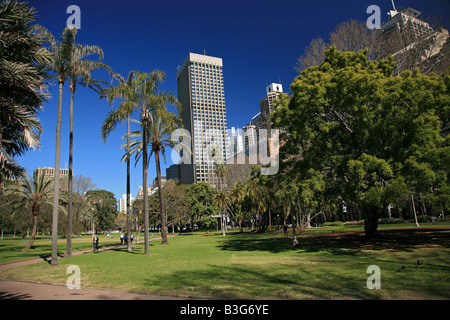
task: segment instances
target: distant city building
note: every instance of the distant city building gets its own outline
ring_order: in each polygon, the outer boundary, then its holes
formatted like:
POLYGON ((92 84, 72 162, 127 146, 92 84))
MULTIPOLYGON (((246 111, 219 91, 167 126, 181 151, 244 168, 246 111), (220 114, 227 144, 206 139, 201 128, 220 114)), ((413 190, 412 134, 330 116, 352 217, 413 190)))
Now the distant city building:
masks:
POLYGON ((178 99, 182 106, 181 118, 184 128, 191 133, 191 164, 181 164, 181 183, 188 184, 199 182, 206 182, 215 187, 218 181, 214 173, 214 162, 218 159, 223 161, 227 160, 226 134, 227 124, 223 77, 223 63, 221 58, 191 53, 188 56, 180 67, 177 73, 178 99))
POLYGON ((396 61, 396 69, 398 73, 404 70, 411 70, 416 67, 419 67, 421 72, 426 74, 434 72, 440 75, 444 73, 450 66, 450 39, 448 30, 441 28, 434 30, 428 23, 420 18, 421 12, 411 8, 398 12, 395 8, 388 13, 389 19, 381 25, 381 29, 384 36, 383 41, 388 48, 383 56, 392 55, 396 61))
POLYGON ((176 180, 179 182, 181 182, 181 165, 179 164, 174 164, 167 168, 166 169, 166 180, 176 180))
MULTIPOLYGON (((69 170, 67 169, 60 169, 60 190, 66 191, 67 193, 68 189, 68 180, 69 170)), ((44 172, 44 182, 54 178, 55 171, 54 168, 37 168, 35 173, 38 173, 42 171, 44 172)), ((53 180, 50 184, 50 188, 54 190, 54 182, 53 180)))
MULTIPOLYGON (((124 193, 122 197, 119 201, 119 212, 127 212, 127 195, 125 194, 124 193)), ((130 197, 130 200, 131 206, 135 200, 131 195, 130 197)))
POLYGON ((229 158, 233 157, 237 154, 244 151, 243 129, 235 128, 236 127, 231 127, 228 131, 227 141, 228 155, 229 158))
MULTIPOLYGON (((143 200, 143 187, 141 186, 139 186, 139 190, 137 195, 135 199, 138 200, 143 200)), ((148 195, 150 195, 152 190, 149 186, 148 189, 148 195)))
POLYGON ((283 88, 281 84, 273 83, 266 87, 266 92, 267 96, 263 98, 260 102, 260 110, 261 118, 259 128, 270 129, 271 127, 270 120, 270 116, 274 111, 276 107, 275 100, 279 98, 280 93, 283 93, 283 88))
POLYGON ((389 20, 382 24, 381 28, 386 35, 390 35, 396 31, 400 31, 405 37, 406 43, 403 43, 403 45, 408 45, 416 41, 433 32, 433 30, 428 23, 418 18, 420 16, 421 12, 411 8, 407 8, 407 9, 401 12, 394 10, 390 10, 388 14, 390 18, 389 20))
POLYGON ((251 124, 255 126, 258 129, 263 127, 263 121, 262 116, 260 111, 259 113, 255 115, 252 119, 251 124))
MULTIPOLYGON (((158 187, 157 178, 158 177, 155 177, 152 184, 152 189, 156 188, 158 187)), ((163 187, 166 182, 167 181, 166 176, 161 176, 161 183, 163 187)))
MULTIPOLYGON (((252 147, 252 146, 257 148, 258 136, 258 128, 255 124, 250 123, 245 127, 243 129, 244 149, 247 154, 252 147)), ((257 149, 255 149, 256 153, 257 149)))

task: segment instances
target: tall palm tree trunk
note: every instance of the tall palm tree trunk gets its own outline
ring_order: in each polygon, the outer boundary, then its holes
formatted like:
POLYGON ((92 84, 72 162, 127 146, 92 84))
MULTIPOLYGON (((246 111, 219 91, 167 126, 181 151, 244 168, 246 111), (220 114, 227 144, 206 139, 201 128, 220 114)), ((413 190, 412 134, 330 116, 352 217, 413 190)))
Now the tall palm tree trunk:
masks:
POLYGON ((130 115, 128 115, 127 118, 127 188, 127 240, 128 238, 127 245, 127 252, 131 252, 131 243, 130 226, 131 204, 131 197, 130 176, 130 115))
POLYGON ((24 250, 28 250, 31 249, 35 239, 37 228, 37 217, 39 210, 39 205, 38 205, 34 208, 33 209, 33 223, 30 240, 26 247, 25 246, 24 250))
POLYGON ((167 237, 167 219, 164 205, 162 187, 161 174, 160 165, 159 150, 155 150, 155 159, 157 175, 157 179, 158 189, 160 204, 161 226, 161 232, 162 244, 168 244, 167 237))
POLYGON ((144 241, 145 243, 145 254, 148 255, 149 253, 149 227, 148 204, 148 184, 147 180, 148 170, 147 145, 148 138, 147 135, 147 125, 148 117, 144 116, 142 117, 143 139, 143 153, 142 158, 143 156, 143 197, 144 215, 145 237, 144 241))
POLYGON ((58 113, 57 117, 56 136, 55 156, 54 179, 54 193, 53 200, 52 223, 52 239, 51 266, 57 266, 57 254, 58 220, 59 191, 60 183, 60 164, 61 142, 61 129, 62 107, 63 90, 64 82, 65 81, 64 77, 58 77, 59 90, 58 113))
POLYGON ((76 88, 76 84, 71 84, 70 87, 71 96, 70 107, 70 114, 69 118, 70 123, 69 144, 69 163, 68 186, 68 213, 67 236, 67 240, 66 257, 68 258, 72 257, 72 229, 73 205, 72 201, 73 181, 73 116, 74 96, 76 88))

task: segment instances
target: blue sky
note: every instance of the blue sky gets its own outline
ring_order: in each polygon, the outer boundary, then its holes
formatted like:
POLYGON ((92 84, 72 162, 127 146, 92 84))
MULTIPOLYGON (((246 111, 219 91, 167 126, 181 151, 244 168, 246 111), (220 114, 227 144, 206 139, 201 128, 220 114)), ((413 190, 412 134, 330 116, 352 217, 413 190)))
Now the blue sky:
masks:
MULTIPOLYGON (((56 36, 60 34, 69 16, 66 11, 70 5, 78 5, 81 10, 81 28, 77 35, 77 43, 98 45, 105 51, 104 61, 116 72, 125 76, 133 69, 146 73, 158 68, 166 72, 167 78, 161 89, 177 93, 176 72, 190 51, 223 58, 224 80, 228 127, 243 127, 259 110, 259 101, 264 97, 266 83, 281 82, 286 92, 297 74, 294 69, 297 60, 311 40, 320 36, 326 40, 337 24, 354 19, 365 21, 369 16, 366 12, 367 6, 375 4, 381 8, 382 22, 387 19, 386 12, 392 8, 390 0, 336 0, 318 1, 290 0, 167 0, 163 1, 143 0, 87 0, 29 0, 30 5, 37 9, 39 17, 38 23, 46 27, 56 36)), ((110 108, 106 101, 98 100, 96 93, 79 86, 75 98, 74 123, 74 174, 90 177, 99 189, 105 189, 114 193, 118 200, 126 191, 126 164, 120 162, 123 153, 121 137, 126 133, 126 125, 121 125, 110 135, 106 144, 100 138, 100 128, 110 108)), ((54 167, 57 102, 57 85, 50 86, 52 96, 39 116, 44 128, 40 150, 31 151, 16 160, 30 173, 37 167, 54 167)), ((441 16, 448 21, 450 14, 450 2, 446 0, 395 0, 396 7, 411 7, 420 11, 426 16, 441 16)), ((69 114, 69 91, 66 83, 63 103, 61 167, 65 167, 68 160, 69 114)), ((142 184, 142 166, 140 162, 132 171, 131 183, 133 198, 142 184)), ((153 158, 149 165, 149 183, 156 175, 153 158)), ((168 152, 166 164, 162 164, 162 173, 172 163, 168 152)))

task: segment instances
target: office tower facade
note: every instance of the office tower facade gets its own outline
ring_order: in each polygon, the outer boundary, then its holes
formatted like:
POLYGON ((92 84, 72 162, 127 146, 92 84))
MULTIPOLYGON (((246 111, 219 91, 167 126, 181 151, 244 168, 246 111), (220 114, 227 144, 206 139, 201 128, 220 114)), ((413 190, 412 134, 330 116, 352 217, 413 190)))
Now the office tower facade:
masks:
POLYGON ((214 162, 225 161, 228 157, 226 143, 226 134, 227 124, 223 77, 223 63, 221 58, 214 57, 192 53, 191 52, 177 71, 178 99, 182 105, 182 110, 181 114, 183 126, 191 134, 191 164, 180 164, 181 178, 181 183, 188 184, 199 182, 206 182, 215 187, 218 181, 214 173, 214 162))
POLYGON ((283 92, 283 88, 281 84, 276 83, 272 83, 266 87, 266 96, 260 102, 260 108, 261 118, 259 128, 267 129, 271 129, 270 120, 270 116, 274 111, 276 107, 275 100, 279 98, 279 94, 283 92))
POLYGON ((388 14, 390 18, 389 20, 382 24, 381 28, 385 34, 389 36, 391 34, 395 31, 399 31, 403 36, 405 42, 401 45, 408 45, 422 38, 427 35, 431 34, 433 30, 428 23, 418 18, 422 13, 412 8, 407 8, 406 10, 399 12, 395 10, 391 10, 388 14))
POLYGON ((181 177, 180 164, 174 164, 167 168, 166 169, 166 177, 167 181, 170 180, 175 180, 179 183, 181 181, 181 177))
MULTIPOLYGON (((124 193, 122 197, 119 201, 119 212, 123 212, 126 213, 127 211, 127 195, 125 194, 124 193)), ((131 196, 130 197, 130 203, 132 206, 135 199, 131 196)))
POLYGON ((405 70, 412 70, 417 66, 422 73, 428 74, 432 72, 442 75, 450 66, 450 60, 448 57, 450 50, 450 41, 449 32, 445 28, 439 27, 435 30, 425 21, 421 19, 419 11, 411 8, 398 12, 395 8, 388 13, 389 19, 381 25, 382 35, 384 36, 383 41, 385 48, 384 56, 392 55, 396 62, 396 72, 400 73, 405 70))
MULTIPOLYGON (((248 154, 250 150, 250 148, 255 147, 253 148, 257 147, 258 137, 258 127, 252 123, 247 124, 243 129, 243 135, 244 149, 246 154, 248 154)), ((254 148, 254 152, 258 151, 254 148)))
MULTIPOLYGON (((69 170, 67 169, 60 169, 60 190, 68 192, 68 180, 69 170)), ((43 171, 44 173, 44 181, 47 181, 54 178, 55 171, 54 168, 36 168, 36 173, 43 171)), ((54 183, 53 180, 50 184, 50 189, 54 189, 54 183)))

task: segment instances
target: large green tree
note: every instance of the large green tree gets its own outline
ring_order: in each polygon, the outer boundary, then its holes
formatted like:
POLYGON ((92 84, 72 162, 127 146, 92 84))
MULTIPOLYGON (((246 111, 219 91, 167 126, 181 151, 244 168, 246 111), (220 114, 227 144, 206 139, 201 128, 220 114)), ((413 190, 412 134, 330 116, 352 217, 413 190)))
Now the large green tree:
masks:
MULTIPOLYGON (((290 87, 294 94, 287 104, 278 108, 273 117, 275 127, 282 128, 281 137, 284 143, 281 148, 282 166, 281 170, 285 173, 303 172, 313 169, 323 175, 329 196, 339 198, 359 208, 364 216, 366 237, 371 238, 377 236, 378 219, 388 206, 408 198, 408 193, 419 187, 412 179, 410 164, 417 162, 432 170, 437 170, 435 162, 436 155, 448 150, 448 141, 440 133, 444 118, 448 118, 449 97, 448 92, 448 77, 429 76, 414 72, 406 71, 397 76, 392 76, 395 65, 392 59, 369 62, 366 49, 356 53, 339 51, 332 47, 325 54, 325 61, 318 66, 306 69, 294 81, 290 87)), ((441 176, 439 181, 427 173, 429 188, 437 183, 446 184, 447 174, 441 176)), ((444 172, 449 172, 447 163, 444 172)))

